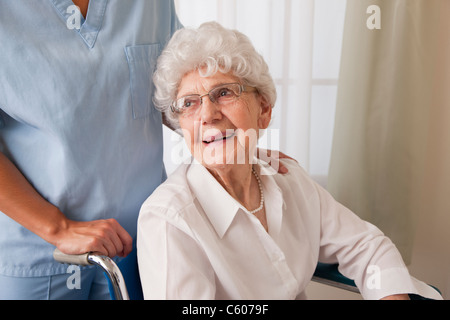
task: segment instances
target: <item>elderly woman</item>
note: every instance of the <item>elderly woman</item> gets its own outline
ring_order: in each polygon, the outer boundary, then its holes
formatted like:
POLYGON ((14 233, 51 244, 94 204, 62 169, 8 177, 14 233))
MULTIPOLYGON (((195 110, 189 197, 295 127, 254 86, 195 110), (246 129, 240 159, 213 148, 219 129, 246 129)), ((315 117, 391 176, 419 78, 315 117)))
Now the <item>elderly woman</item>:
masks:
POLYGON ((145 299, 287 299, 304 298, 304 291, 311 279, 317 262, 338 263, 343 274, 355 280, 364 298, 377 299, 388 297, 406 298, 405 294, 410 293, 439 298, 423 284, 410 276, 397 249, 377 228, 359 218, 334 200, 328 193, 309 178, 304 170, 294 160, 281 160, 288 170, 288 174, 273 174, 264 163, 253 158, 260 130, 268 128, 276 96, 275 87, 264 60, 255 50, 247 37, 236 31, 227 30, 216 23, 207 23, 196 29, 183 29, 176 33, 159 59, 154 78, 156 89, 155 101, 172 125, 179 128, 195 160, 190 164, 181 165, 143 204, 138 222, 138 251, 139 267, 145 299), (381 281, 371 281, 371 275, 381 281))

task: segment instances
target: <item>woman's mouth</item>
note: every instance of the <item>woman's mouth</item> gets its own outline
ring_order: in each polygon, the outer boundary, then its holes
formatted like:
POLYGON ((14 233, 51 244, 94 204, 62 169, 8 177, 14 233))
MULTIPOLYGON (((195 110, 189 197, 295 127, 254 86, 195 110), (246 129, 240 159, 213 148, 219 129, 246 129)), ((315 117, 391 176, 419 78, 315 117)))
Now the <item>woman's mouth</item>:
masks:
POLYGON ((231 133, 227 132, 226 134, 221 134, 213 136, 208 137, 202 141, 206 144, 208 145, 215 142, 220 142, 225 141, 235 136, 235 132, 231 133))

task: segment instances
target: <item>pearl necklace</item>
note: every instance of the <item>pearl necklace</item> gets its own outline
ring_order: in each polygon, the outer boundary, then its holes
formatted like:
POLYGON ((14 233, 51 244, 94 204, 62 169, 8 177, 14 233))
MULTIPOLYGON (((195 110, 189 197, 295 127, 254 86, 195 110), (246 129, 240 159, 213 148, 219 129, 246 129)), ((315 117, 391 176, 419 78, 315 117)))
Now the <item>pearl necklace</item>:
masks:
POLYGON ((254 168, 252 168, 252 172, 254 175, 258 183, 258 185, 260 192, 260 205, 257 209, 250 211, 246 210, 249 214, 253 214, 258 212, 262 210, 264 206, 264 199, 263 190, 260 178, 254 168))

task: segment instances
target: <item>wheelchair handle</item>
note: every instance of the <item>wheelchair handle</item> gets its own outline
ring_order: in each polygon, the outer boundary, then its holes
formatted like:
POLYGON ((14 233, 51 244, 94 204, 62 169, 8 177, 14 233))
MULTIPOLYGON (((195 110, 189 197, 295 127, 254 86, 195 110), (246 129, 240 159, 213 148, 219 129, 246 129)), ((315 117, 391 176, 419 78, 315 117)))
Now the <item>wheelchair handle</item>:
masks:
POLYGON ((129 296, 123 276, 119 268, 115 262, 111 259, 109 257, 93 253, 88 253, 76 255, 71 255, 62 253, 59 249, 56 248, 53 253, 53 256, 56 261, 65 264, 88 266, 89 265, 95 265, 100 267, 106 274, 111 283, 114 292, 115 300, 130 300, 129 296))
POLYGON ((55 249, 53 253, 53 256, 56 261, 65 264, 88 266, 93 264, 89 261, 89 257, 90 253, 81 254, 77 255, 73 255, 62 253, 59 249, 55 249))

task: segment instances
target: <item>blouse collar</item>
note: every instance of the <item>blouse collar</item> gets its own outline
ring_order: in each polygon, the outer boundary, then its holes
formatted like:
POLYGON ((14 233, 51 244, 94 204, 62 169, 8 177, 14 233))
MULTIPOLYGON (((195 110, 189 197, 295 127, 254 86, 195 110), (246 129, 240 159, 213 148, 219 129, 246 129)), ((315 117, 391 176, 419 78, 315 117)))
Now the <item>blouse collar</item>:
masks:
MULTIPOLYGON (((187 180, 192 190, 219 237, 222 238, 230 226, 239 210, 245 212, 245 208, 227 192, 206 168, 194 159, 187 172, 187 180)), ((276 234, 280 231, 283 206, 283 199, 280 188, 279 189, 272 175, 262 174, 261 179, 263 186, 266 203, 266 214, 268 222, 270 234, 276 234)), ((265 167, 260 165, 258 160, 258 165, 263 172, 265 167)))

